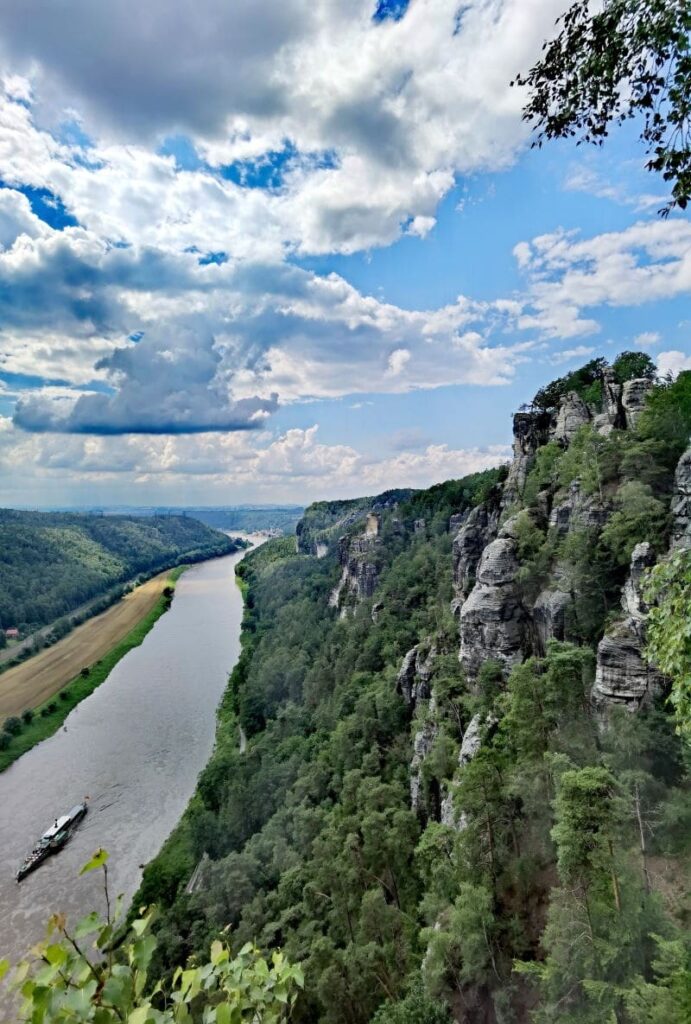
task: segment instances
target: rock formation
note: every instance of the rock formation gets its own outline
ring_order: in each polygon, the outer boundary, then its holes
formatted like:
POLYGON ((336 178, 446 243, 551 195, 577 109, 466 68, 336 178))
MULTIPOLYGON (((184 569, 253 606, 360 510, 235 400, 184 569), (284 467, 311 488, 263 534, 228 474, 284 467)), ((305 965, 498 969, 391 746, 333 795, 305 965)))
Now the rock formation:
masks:
POLYGON ((630 573, 622 595, 622 605, 626 618, 612 627, 598 644, 596 676, 592 692, 592 701, 595 708, 601 712, 609 706, 623 706, 632 711, 636 711, 660 690, 664 681, 660 673, 644 659, 646 608, 641 595, 640 585, 644 570, 655 562, 655 556, 649 543, 641 543, 636 546, 632 554, 630 573))
POLYGON ((570 483, 569 494, 566 500, 552 508, 549 523, 550 527, 556 529, 558 533, 563 535, 574 529, 600 529, 605 525, 611 514, 612 510, 611 506, 603 502, 596 496, 587 496, 582 494, 580 480, 575 480, 570 483))
POLYGON ((338 583, 331 593, 329 600, 330 607, 339 608, 342 618, 346 616, 349 610, 362 600, 373 596, 379 579, 379 568, 375 556, 375 552, 380 540, 376 534, 366 533, 355 537, 344 536, 339 538, 338 545, 339 562, 342 567, 341 576, 338 583))
MULTIPOLYGON (((478 713, 471 719, 463 736, 458 762, 458 770, 461 771, 469 762, 473 760, 479 751, 487 731, 495 725, 497 721, 493 716, 484 716, 478 713)), ((455 806, 452 788, 446 795, 441 803, 440 819, 443 824, 461 831, 467 826, 467 815, 455 806)))
POLYGON ((647 397, 653 386, 653 381, 646 378, 638 378, 627 381, 623 386, 621 400, 625 418, 625 422, 628 429, 633 429, 645 405, 647 397))
POLYGON ((460 661, 469 682, 474 681, 483 663, 491 659, 499 662, 507 675, 513 666, 523 659, 524 653, 526 617, 516 582, 518 566, 515 540, 510 536, 511 524, 510 519, 496 539, 485 547, 478 566, 476 585, 460 609, 460 661))
POLYGON ((672 549, 691 548, 691 447, 689 447, 680 458, 675 471, 675 492, 672 501, 671 510, 673 519, 672 530, 672 549))
POLYGON ((565 446, 569 444, 579 429, 591 420, 591 415, 587 405, 576 392, 569 392, 561 398, 554 435, 556 441, 565 446))
POLYGON ((503 491, 502 506, 507 509, 522 496, 526 479, 537 449, 548 441, 553 419, 548 412, 519 412, 514 415, 513 424, 513 457, 503 491))
POLYGON ((458 609, 469 594, 474 584, 477 567, 484 548, 496 535, 498 520, 498 511, 490 509, 484 504, 472 509, 453 541, 453 580, 456 597, 456 608, 458 609))
POLYGON ((410 787, 411 809, 418 814, 422 814, 424 809, 422 800, 423 790, 422 766, 429 755, 439 732, 439 728, 435 718, 435 701, 431 698, 428 716, 421 727, 415 734, 413 742, 413 755, 410 765, 410 787))
POLYGON ((428 638, 408 651, 399 670, 396 681, 396 692, 400 694, 408 706, 415 708, 419 701, 430 699, 431 695, 430 681, 437 653, 435 643, 428 638))
POLYGON ((602 384, 603 388, 603 411, 594 417, 593 421, 598 432, 606 436, 611 433, 613 429, 623 429, 626 425, 625 415, 622 404, 622 385, 618 383, 612 369, 608 368, 604 371, 602 384))

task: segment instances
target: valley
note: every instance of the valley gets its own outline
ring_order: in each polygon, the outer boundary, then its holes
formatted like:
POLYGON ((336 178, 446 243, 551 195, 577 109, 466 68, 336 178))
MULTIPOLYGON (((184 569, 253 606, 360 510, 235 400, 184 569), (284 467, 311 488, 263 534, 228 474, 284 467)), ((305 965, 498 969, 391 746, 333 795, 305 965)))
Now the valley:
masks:
POLYGON ((46 917, 56 909, 75 917, 101 904, 101 886, 95 877, 80 879, 77 871, 99 845, 107 848, 112 856, 112 887, 130 900, 141 878, 140 866, 154 856, 179 818, 194 789, 197 774, 209 756, 213 743, 215 710, 238 652, 242 599, 233 572, 244 551, 191 567, 181 576, 170 610, 158 620, 141 644, 126 654, 99 688, 72 711, 61 730, 26 754, 0 776, 0 904, 3 955, 18 955, 40 937, 46 917), (18 885, 14 873, 33 842, 59 813, 88 796, 89 813, 64 850, 18 885))

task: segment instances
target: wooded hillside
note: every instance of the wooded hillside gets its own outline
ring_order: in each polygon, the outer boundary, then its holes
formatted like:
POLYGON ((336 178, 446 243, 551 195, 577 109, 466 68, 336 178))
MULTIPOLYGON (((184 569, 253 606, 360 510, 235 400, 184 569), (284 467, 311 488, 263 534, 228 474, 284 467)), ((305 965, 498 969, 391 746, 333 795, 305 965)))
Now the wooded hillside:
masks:
POLYGON ((305 971, 305 989, 295 1006, 295 1021, 335 1024, 510 1024, 682 1024, 691 1018, 689 746, 682 737, 691 653, 687 640, 691 576, 691 374, 660 382, 638 360, 609 367, 602 361, 557 382, 514 418, 514 459, 509 467, 420 492, 351 503, 320 503, 308 511, 297 537, 267 543, 238 567, 248 595, 242 653, 221 708, 216 747, 184 821, 146 872, 139 900, 167 908, 158 926, 160 968, 172 968, 222 934, 269 949, 280 945, 305 971), (647 654, 648 569, 657 561, 674 580, 657 591, 650 629, 672 675, 664 676, 647 654), (184 890, 198 864, 193 893, 184 890))
POLYGON ((26 633, 69 613, 79 605, 102 594, 115 585, 141 574, 150 574, 186 561, 194 561, 235 550, 235 545, 230 539, 193 518, 180 516, 136 517, 4 510, 0 511, 0 628, 18 627, 21 633, 26 633))

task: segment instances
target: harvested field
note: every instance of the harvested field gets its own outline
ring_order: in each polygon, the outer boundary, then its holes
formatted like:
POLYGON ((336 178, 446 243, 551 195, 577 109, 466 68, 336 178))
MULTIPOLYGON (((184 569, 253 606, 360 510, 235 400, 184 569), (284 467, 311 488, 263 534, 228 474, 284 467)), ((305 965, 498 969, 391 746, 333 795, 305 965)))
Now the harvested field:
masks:
POLYGON ((78 675, 82 668, 90 666, 102 658, 121 640, 154 608, 170 576, 170 570, 166 570, 134 590, 109 609, 78 627, 62 640, 0 676, 0 721, 9 716, 18 715, 26 708, 33 708, 43 703, 78 675))

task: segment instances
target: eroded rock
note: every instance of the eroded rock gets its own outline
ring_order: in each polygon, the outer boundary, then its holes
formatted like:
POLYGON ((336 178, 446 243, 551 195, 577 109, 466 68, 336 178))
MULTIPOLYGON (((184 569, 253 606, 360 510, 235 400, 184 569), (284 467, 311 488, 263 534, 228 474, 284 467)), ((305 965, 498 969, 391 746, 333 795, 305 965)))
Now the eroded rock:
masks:
POLYGON ((437 652, 435 644, 429 639, 413 647, 406 653, 396 679, 396 690, 403 698, 406 704, 413 708, 422 700, 429 700, 431 696, 431 679, 437 652))
POLYGON ((622 390, 622 406, 624 411, 626 426, 630 429, 634 428, 639 417, 644 408, 649 393, 654 385, 652 381, 646 378, 637 378, 624 383, 622 390))
POLYGON ((553 417, 547 412, 519 412, 514 415, 513 424, 513 457, 504 486, 502 500, 503 507, 507 508, 522 497, 527 476, 538 448, 548 442, 553 417))
POLYGON ((672 501, 671 510, 673 518, 671 548, 676 549, 691 548, 691 447, 689 447, 680 458, 675 471, 675 491, 672 501))
POLYGON ((460 610, 460 651, 459 658, 469 682, 474 680, 484 662, 491 659, 500 662, 507 676, 513 666, 523 660, 526 616, 515 580, 518 569, 515 541, 509 538, 497 538, 484 549, 477 571, 477 583, 460 610))
POLYGON ((591 415, 587 405, 577 393, 572 391, 563 396, 560 403, 554 434, 554 439, 565 446, 569 444, 579 429, 591 420, 591 415))
POLYGON ((477 568, 485 546, 496 537, 498 518, 498 511, 489 509, 484 503, 472 510, 454 539, 453 546, 453 581, 459 607, 469 594, 474 584, 477 568))
POLYGON ((607 632, 598 645, 596 675, 592 693, 592 702, 596 709, 603 711, 609 706, 623 706, 632 711, 636 711, 651 700, 664 686, 664 677, 644 658, 646 607, 641 594, 641 580, 646 569, 654 563, 654 554, 649 543, 641 543, 636 546, 632 554, 630 573, 622 595, 622 607, 627 614, 625 619, 615 625, 607 632))

